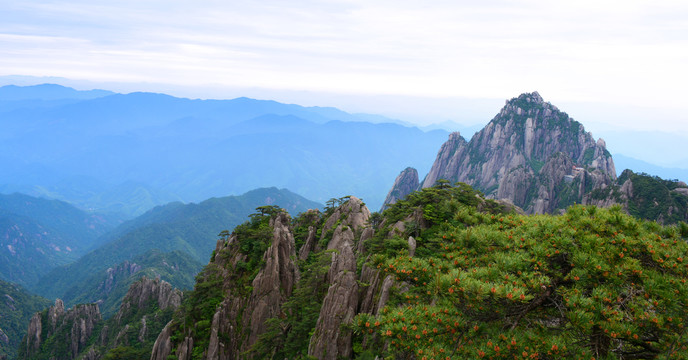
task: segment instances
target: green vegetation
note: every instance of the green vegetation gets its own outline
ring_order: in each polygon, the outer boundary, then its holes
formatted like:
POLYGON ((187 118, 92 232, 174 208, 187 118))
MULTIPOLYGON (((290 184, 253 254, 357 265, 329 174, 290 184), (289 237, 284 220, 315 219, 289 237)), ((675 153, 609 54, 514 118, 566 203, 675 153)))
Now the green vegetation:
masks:
POLYGON ((26 333, 29 322, 34 313, 38 312, 50 305, 50 301, 41 297, 30 294, 20 286, 0 280, 0 358, 5 356, 9 359, 14 359, 17 354, 17 349, 21 340, 26 333))
POLYGON ((202 269, 202 264, 181 251, 175 251, 164 253, 157 250, 151 250, 131 260, 112 267, 112 271, 97 273, 83 283, 77 284, 68 290, 65 294, 65 298, 70 299, 66 306, 82 303, 99 302, 100 311, 105 319, 109 318, 119 310, 120 305, 130 286, 144 276, 152 279, 159 278, 169 283, 175 288, 182 290, 192 289, 195 282, 194 277, 202 269))
POLYGON ((610 199, 625 206, 629 214, 639 218, 656 221, 665 224, 674 224, 688 221, 688 190, 681 192, 680 188, 688 189, 682 186, 675 180, 665 180, 658 177, 642 173, 637 174, 629 170, 625 170, 614 184, 604 189, 597 189, 591 192, 591 198, 597 200, 610 199), (630 180, 630 198, 622 194, 621 187, 630 180))
POLYGON ((688 195, 672 191, 678 187, 677 182, 662 179, 658 177, 645 174, 636 174, 626 170, 619 179, 617 184, 623 184, 623 180, 630 179, 633 185, 633 194, 628 203, 628 210, 631 215, 646 219, 662 220, 663 223, 671 224, 680 221, 688 221, 688 195))
MULTIPOLYGON (((412 193, 383 212, 369 217, 375 232, 358 255, 357 277, 362 288, 371 286, 360 281, 362 264, 380 272, 381 278, 391 274, 395 280, 385 306, 374 314, 359 313, 351 324, 342 325, 354 333, 352 346, 354 358, 465 359, 493 358, 572 359, 685 358, 688 345, 687 323, 688 291, 688 224, 666 227, 629 216, 619 206, 608 209, 573 205, 563 215, 518 215, 466 185, 439 181, 436 186, 412 193), (415 255, 409 256, 408 236, 416 240, 415 255)), ((213 315, 222 307, 226 328, 231 328, 236 337, 220 339, 237 352, 244 340, 243 317, 253 279, 264 264, 261 260, 270 240, 269 220, 278 209, 269 207, 261 209, 231 234, 224 232, 219 235, 228 242, 197 277, 197 284, 174 317, 172 343, 177 345, 187 336, 193 337, 192 359, 202 359, 208 346, 213 315)), ((298 264, 301 278, 281 307, 280 315, 266 321, 267 328, 251 348, 236 357, 308 359, 308 349, 328 286, 326 279, 332 254, 320 249, 298 264)), ((307 212, 291 220, 296 242, 303 243, 311 225, 321 233, 328 214, 336 213, 334 200, 325 213, 307 212)))
POLYGON ((116 225, 116 219, 83 211, 61 201, 42 199, 20 194, 4 195, 0 193, 0 231, 3 235, 0 239, 0 272, 0 279, 16 283, 35 291, 33 287, 39 278, 55 268, 73 261, 88 251, 91 247, 100 243, 98 237, 116 225))
MULTIPOLYGON (((377 268, 407 285, 405 290, 396 292, 380 315, 359 314, 354 324, 358 343, 379 354, 396 358, 567 358, 572 359, 683 358, 688 342, 685 326, 687 321, 688 289, 685 284, 688 279, 688 246, 677 229, 637 220, 623 213, 619 207, 608 209, 574 206, 561 216, 542 216, 498 215, 475 211, 473 207, 463 204, 452 214, 446 214, 438 224, 425 229, 414 258, 402 247, 375 256, 372 261, 377 268)), ((388 216, 400 210, 392 208, 388 216)))
MULTIPOLYGON (((162 252, 181 251, 189 255, 191 259, 202 263, 206 262, 216 244, 216 235, 224 229, 231 228, 241 223, 257 207, 265 204, 267 199, 295 212, 302 211, 320 206, 286 190, 268 188, 251 191, 243 195, 209 199, 198 204, 188 204, 174 203, 155 208, 138 218, 122 225, 108 236, 109 242, 71 264, 55 269, 42 278, 34 290, 41 295, 54 298, 59 296, 68 304, 73 304, 79 293, 70 290, 74 285, 86 283, 93 274, 102 274, 109 268, 155 249, 162 252)), ((79 301, 96 301, 100 298, 80 298, 79 301)), ((195 271, 188 276, 194 276, 195 271)))
POLYGON ((103 359, 141 359, 150 357, 153 345, 158 335, 171 319, 174 312, 173 308, 159 309, 157 298, 152 298, 141 304, 139 299, 125 298, 125 302, 129 304, 125 309, 121 309, 116 316, 104 321, 99 318, 90 318, 95 314, 92 310, 84 310, 94 305, 78 305, 68 311, 54 322, 50 317, 49 308, 40 312, 42 327, 40 346, 36 349, 27 349, 26 340, 22 341, 19 348, 19 359, 66 359, 81 358, 90 351, 101 355, 103 359), (92 323, 93 329, 85 343, 79 344, 78 352, 74 354, 71 341, 79 342, 79 333, 74 332, 80 323, 86 324, 87 329, 92 323))
MULTIPOLYGON (((213 256, 210 263, 196 276, 196 284, 193 291, 186 296, 179 311, 175 314, 172 330, 174 343, 188 336, 194 337, 194 350, 192 354, 192 359, 199 359, 203 357, 203 352, 207 347, 210 335, 210 327, 212 318, 219 305, 223 302, 228 294, 232 295, 233 299, 245 299, 252 293, 250 285, 263 264, 263 254, 268 248, 272 238, 272 229, 269 225, 270 218, 279 212, 279 207, 271 206, 264 206, 256 209, 256 213, 250 215, 250 220, 236 227, 231 235, 237 241, 213 256), (240 260, 234 265, 229 261, 239 253, 244 260, 240 260), (225 287, 230 287, 228 292, 225 287)), ((239 329, 241 326, 241 316, 231 320, 239 329)), ((224 237, 227 233, 223 231, 219 236, 224 237)))

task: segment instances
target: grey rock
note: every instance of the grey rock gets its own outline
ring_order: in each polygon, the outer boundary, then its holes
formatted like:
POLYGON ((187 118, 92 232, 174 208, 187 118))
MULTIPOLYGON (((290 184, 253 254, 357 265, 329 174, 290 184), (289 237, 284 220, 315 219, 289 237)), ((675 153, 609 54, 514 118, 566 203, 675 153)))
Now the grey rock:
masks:
POLYGON ((243 322, 249 330, 248 340, 243 344, 244 351, 248 349, 258 340, 258 336, 267 330, 265 321, 280 314, 281 306, 291 294, 295 284, 299 278, 298 268, 294 262, 296 256, 293 236, 289 228, 290 218, 287 213, 281 213, 270 221, 273 228, 273 238, 271 246, 267 249, 263 257, 265 265, 253 281, 253 290, 244 315, 243 322))
POLYGON ((118 323, 129 314, 145 307, 151 300, 155 300, 159 309, 171 308, 176 309, 181 305, 182 295, 181 291, 173 288, 170 284, 158 278, 154 279, 150 279, 143 276, 140 280, 132 284, 129 289, 123 300, 119 310, 115 317, 118 323))
POLYGON ((415 255, 416 245, 416 240, 411 236, 409 236, 408 241, 408 246, 409 256, 412 257, 415 255))
POLYGON ((153 346, 151 357, 150 360, 166 360, 171 353, 172 348, 171 337, 171 322, 166 325, 158 336, 153 346))
POLYGON ((405 198, 411 193, 420 189, 419 177, 416 169, 414 168, 408 167, 399 174, 392 187, 387 195, 382 207, 381 211, 384 211, 386 208, 400 200, 405 198))
MULTIPOLYGON (((573 164, 581 169, 581 179, 597 188, 609 185, 616 177, 614 164, 603 139, 595 141, 591 134, 585 131, 583 126, 543 100, 539 94, 535 92, 509 100, 496 117, 467 142, 457 133, 453 133, 441 148, 431 169, 423 182, 422 187, 432 187, 440 178, 453 182, 464 182, 483 191, 489 197, 508 201, 530 213, 554 212, 566 203, 558 199, 562 181, 566 182, 565 176, 572 175, 573 164), (565 168, 564 163, 571 163, 571 168, 565 168)), ((576 198, 567 200, 583 201, 584 192, 580 192, 576 198)))

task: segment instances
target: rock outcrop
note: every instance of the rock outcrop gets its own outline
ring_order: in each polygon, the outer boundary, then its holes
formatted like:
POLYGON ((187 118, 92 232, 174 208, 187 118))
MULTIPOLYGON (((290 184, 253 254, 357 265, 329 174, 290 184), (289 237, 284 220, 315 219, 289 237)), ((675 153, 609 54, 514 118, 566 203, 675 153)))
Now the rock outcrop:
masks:
POLYGON ((688 185, 682 182, 673 180, 666 180, 645 174, 637 174, 630 170, 625 170, 615 182, 604 188, 600 188, 585 195, 584 203, 604 207, 619 205, 628 213, 634 216, 664 224, 674 224, 681 221, 688 222, 688 185))
POLYGON ((76 359, 86 347, 88 341, 97 325, 102 319, 98 306, 93 304, 78 305, 66 311, 62 302, 59 298, 48 310, 41 313, 36 313, 31 319, 25 339, 25 344, 20 351, 19 358, 43 357, 61 359, 76 359), (49 338, 54 338, 66 343, 67 348, 65 353, 56 353, 56 349, 45 348, 49 338))
POLYGON ((292 293, 294 286, 299 281, 299 271, 295 263, 296 259, 295 242, 290 227, 290 216, 285 212, 281 212, 270 219, 269 225, 272 230, 270 245, 264 253, 261 262, 263 266, 251 282, 250 294, 244 294, 248 284, 241 284, 235 269, 249 260, 241 248, 240 240, 235 233, 227 241, 219 240, 212 260, 215 273, 207 276, 218 276, 225 279, 222 285, 223 299, 216 309, 211 319, 207 319, 210 325, 209 338, 194 342, 194 337, 187 334, 180 343, 174 343, 171 339, 174 331, 178 331, 176 323, 171 323, 161 332, 156 341, 151 359, 166 359, 173 352, 180 359, 189 357, 194 350, 194 346, 203 346, 202 351, 206 359, 233 359, 242 358, 241 354, 249 351, 260 335, 266 332, 268 319, 281 316, 282 305, 292 293))
POLYGON ((323 359, 349 358, 354 356, 352 328, 354 317, 361 312, 376 314, 383 308, 395 283, 394 277, 382 275, 380 270, 366 265, 360 266, 368 256, 364 243, 376 234, 369 222, 370 211, 359 198, 353 197, 341 198, 339 207, 329 209, 325 214, 315 211, 302 214, 295 222, 284 212, 269 215, 270 241, 262 256, 259 268, 251 268, 257 274, 252 278, 243 270, 252 263, 249 245, 268 240, 260 237, 250 239, 244 238, 265 231, 265 214, 253 218, 243 229, 237 230, 225 240, 219 241, 210 263, 198 277, 197 289, 189 297, 191 303, 208 301, 208 296, 220 296, 213 299, 219 302, 211 313, 183 313, 181 319, 170 322, 161 332, 154 345, 151 360, 162 360, 172 356, 182 359, 189 358, 191 353, 199 354, 208 359, 271 358, 291 345, 279 342, 288 337, 290 331, 299 331, 300 355, 323 359), (222 288, 214 295, 200 295, 212 282, 222 288), (207 330, 203 331, 189 329, 188 324, 207 324, 207 330), (307 305, 312 313, 306 321, 300 307, 307 305), (301 245, 297 260, 295 232, 301 245), (293 302, 297 295, 303 302, 293 302))
POLYGON ((351 197, 346 203, 336 210, 334 214, 327 220, 325 224, 340 223, 335 229, 332 238, 328 244, 327 250, 333 250, 330 268, 326 278, 330 285, 327 294, 324 299, 314 333, 310 341, 308 355, 321 359, 336 359, 341 357, 346 358, 351 356, 351 340, 352 332, 343 326, 351 323, 358 310, 358 286, 356 274, 356 243, 355 236, 367 224, 370 212, 357 197, 351 197))
POLYGON ((152 280, 143 276, 140 280, 131 285, 126 296, 124 298, 118 312, 114 317, 115 321, 119 323, 134 313, 150 306, 152 302, 158 309, 177 308, 181 305, 182 295, 181 291, 173 288, 170 284, 157 278, 152 280))
POLYGON ((253 290, 243 317, 243 324, 248 330, 248 339, 243 345, 245 350, 249 348, 257 341, 259 335, 266 331, 266 320, 279 315, 281 306, 292 293, 293 289, 299 278, 298 268, 294 262, 296 255, 294 238, 289 228, 290 218, 288 214, 284 212, 270 220, 270 225, 273 229, 273 236, 271 245, 266 251, 263 257, 265 264, 262 270, 255 278, 252 283, 253 290))
POLYGON ((403 199, 410 193, 419 189, 420 187, 418 172, 415 168, 409 167, 401 172, 396 179, 393 186, 387 195, 381 210, 385 210, 388 206, 397 202, 398 200, 403 199))
POLYGON ((586 132, 581 124, 542 99, 538 93, 534 92, 509 100, 499 114, 468 142, 457 133, 452 133, 442 146, 431 169, 422 183, 423 188, 433 186, 440 178, 453 182, 463 182, 483 191, 488 197, 507 200, 529 213, 550 213, 576 202, 582 202, 585 194, 593 189, 607 186, 616 179, 614 163, 602 139, 595 140, 590 133, 586 132), (583 185, 583 192, 565 188, 576 177, 582 180, 574 185, 583 185), (562 192, 568 196, 560 199, 562 192))
POLYGON ((172 288, 170 284, 159 279, 149 279, 145 277, 131 285, 121 304, 120 309, 114 316, 106 321, 103 320, 97 304, 78 305, 66 311, 62 300, 58 299, 52 307, 33 315, 18 358, 83 359, 97 360, 103 358, 110 350, 119 346, 136 347, 145 352, 152 347, 155 338, 170 319, 173 311, 180 306, 183 292, 172 288), (54 343, 67 342, 68 348, 55 347, 54 343), (101 332, 95 333, 97 328, 101 332))

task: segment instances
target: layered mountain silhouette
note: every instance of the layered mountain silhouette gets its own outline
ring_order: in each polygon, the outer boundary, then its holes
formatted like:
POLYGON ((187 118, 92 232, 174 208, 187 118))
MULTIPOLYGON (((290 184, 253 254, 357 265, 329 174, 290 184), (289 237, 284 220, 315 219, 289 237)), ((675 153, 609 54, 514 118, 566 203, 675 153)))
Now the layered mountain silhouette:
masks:
POLYGON ((334 108, 309 107, 245 98, 229 100, 193 100, 152 93, 113 94, 105 91, 81 92, 53 85, 34 87, 0 87, 0 166, 5 172, 0 182, 0 191, 7 193, 17 191, 33 195, 61 199, 83 208, 106 212, 120 211, 131 217, 141 214, 152 207, 174 201, 201 201, 211 197, 242 193, 260 187, 285 187, 310 199, 323 202, 333 195, 357 194, 377 208, 382 202, 390 180, 404 163, 418 167, 429 166, 434 151, 447 137, 445 130, 424 131, 394 123, 392 119, 350 114, 334 108))

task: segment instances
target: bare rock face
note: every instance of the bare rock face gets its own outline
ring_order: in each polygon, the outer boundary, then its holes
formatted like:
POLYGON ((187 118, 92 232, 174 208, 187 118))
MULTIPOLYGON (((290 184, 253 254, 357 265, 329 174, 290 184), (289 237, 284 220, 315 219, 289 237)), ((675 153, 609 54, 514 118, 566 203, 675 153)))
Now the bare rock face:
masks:
POLYGON ((447 174, 457 174, 461 165, 459 161, 465 156, 464 154, 467 148, 468 142, 461 136, 459 132, 454 132, 449 135, 448 141, 442 145, 438 153, 435 161, 430 171, 426 176, 422 184, 422 188, 431 187, 440 179, 448 179, 447 174))
POLYGON ((281 213, 269 221, 273 231, 273 238, 272 243, 265 253, 263 258, 265 265, 262 270, 252 282, 253 290, 244 314, 243 323, 249 330, 248 341, 243 344, 245 350, 255 343, 259 335, 265 332, 267 328, 265 322, 268 319, 279 315, 281 306, 292 293, 295 284, 299 278, 298 268, 294 262, 296 256, 293 236, 289 228, 290 218, 287 213, 281 213))
POLYGON ((408 167, 399 174, 395 181, 384 202, 381 210, 385 209, 390 205, 396 203, 398 200, 403 199, 412 192, 420 189, 419 177, 416 169, 414 168, 408 167))
POLYGON ((340 357, 351 357, 351 331, 343 330, 341 324, 350 324, 356 313, 358 305, 358 285, 356 281, 356 260, 353 251, 353 232, 349 228, 339 233, 335 232, 337 251, 332 253, 332 263, 327 277, 331 285, 323 302, 316 328, 309 347, 309 355, 322 359, 336 359, 340 357))
MULTIPOLYGON (((252 357, 249 352, 252 346, 267 329, 266 321, 271 318, 282 316, 282 305, 292 294, 295 284, 300 280, 299 272, 295 262, 297 257, 293 235, 290 228, 290 216, 285 212, 274 215, 269 224, 272 228, 272 236, 270 245, 264 253, 262 260, 263 265, 251 283, 250 293, 247 297, 243 291, 249 286, 236 283, 237 278, 234 273, 239 263, 245 263, 247 256, 240 251, 239 240, 235 233, 226 241, 218 241, 215 252, 215 256, 211 261, 218 271, 216 275, 223 279, 222 288, 224 299, 217 307, 210 321, 210 332, 206 348, 201 349, 205 359, 243 359, 252 357)), ((175 324, 170 322, 158 337, 155 343, 151 360, 165 360, 174 350, 174 356, 180 359, 189 359, 199 342, 194 343, 194 338, 188 335, 176 344, 172 339, 172 328, 175 324)))
POLYGON ((348 202, 339 207, 325 224, 340 223, 335 230, 331 240, 329 241, 327 249, 333 251, 330 269, 327 276, 327 280, 330 286, 324 299, 314 333, 311 337, 308 354, 320 359, 336 359, 341 357, 346 358, 352 355, 352 332, 341 325, 351 324, 358 310, 359 300, 359 287, 356 276, 355 232, 367 225, 370 212, 358 198, 351 197, 348 202))
POLYGON ((155 342, 153 347, 151 356, 151 360, 166 360, 170 354, 172 349, 170 323, 168 323, 159 335, 155 342))
POLYGON ((46 325, 42 319, 43 315, 37 312, 32 318, 30 322, 26 338, 26 353, 18 355, 21 358, 28 358, 34 356, 42 350, 50 352, 50 349, 42 349, 42 346, 49 337, 58 334, 66 341, 69 351, 69 355, 72 360, 79 356, 80 352, 85 350, 87 341, 91 336, 97 324, 102 320, 100 312, 97 304, 92 304, 78 305, 70 309, 65 311, 63 303, 59 298, 55 304, 48 309, 47 313, 47 317, 50 322, 46 325))
POLYGON ((170 284, 157 278, 152 280, 143 276, 140 280, 131 285, 121 304, 119 312, 114 316, 118 323, 130 313, 147 306, 149 302, 154 301, 159 309, 165 309, 170 307, 174 309, 178 308, 181 304, 182 294, 180 290, 172 288, 170 284))
MULTIPOLYGON (((590 133, 586 133, 582 125, 544 100, 536 91, 521 95, 508 101, 504 107, 490 123, 467 142, 457 133, 451 134, 448 141, 442 146, 432 167, 422 184, 423 188, 433 186, 440 178, 453 182, 463 182, 481 190, 489 197, 496 199, 505 199, 529 213, 553 212, 562 204, 568 202, 559 200, 560 191, 568 191, 561 186, 567 174, 575 178, 574 166, 586 173, 581 178, 591 178, 596 187, 605 186, 617 179, 614 164, 603 139, 595 141, 590 133)), ((582 201, 583 193, 576 195, 576 201, 582 201)))
POLYGON ((117 281, 127 277, 138 272, 142 269, 140 265, 128 261, 124 261, 124 262, 114 267, 111 267, 106 270, 107 277, 100 285, 99 289, 102 293, 106 295, 110 293, 116 285, 117 281))
POLYGON ((27 353, 30 354, 35 353, 40 347, 42 341, 41 337, 43 324, 42 325, 41 313, 37 313, 32 316, 29 324, 28 331, 26 337, 26 345, 27 353))

